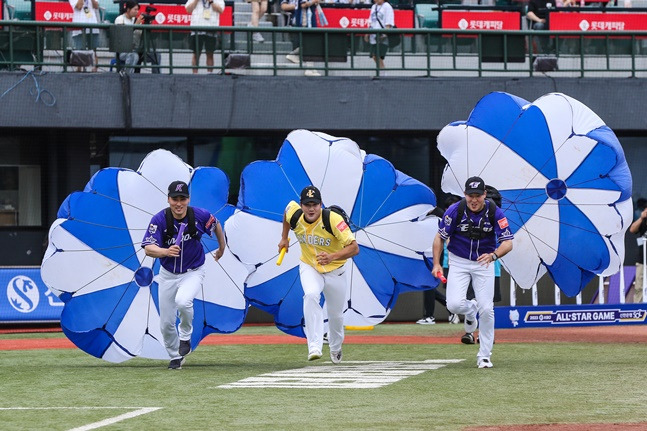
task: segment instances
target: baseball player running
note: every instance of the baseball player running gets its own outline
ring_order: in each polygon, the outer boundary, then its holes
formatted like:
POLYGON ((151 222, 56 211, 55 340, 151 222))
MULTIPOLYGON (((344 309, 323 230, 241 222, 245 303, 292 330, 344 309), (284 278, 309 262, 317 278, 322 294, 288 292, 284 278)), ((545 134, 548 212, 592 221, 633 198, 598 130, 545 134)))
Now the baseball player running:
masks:
POLYGON ((299 204, 292 200, 288 205, 284 214, 282 236, 278 245, 280 253, 282 248, 289 249, 288 233, 292 225, 301 247, 301 259, 299 270, 301 284, 304 292, 303 307, 305 322, 305 333, 309 350, 308 361, 320 359, 322 355, 324 324, 323 311, 319 301, 323 291, 328 314, 330 358, 335 365, 342 361, 342 345, 344 337, 343 310, 348 288, 348 274, 350 270, 345 261, 359 253, 359 247, 349 227, 342 216, 328 209, 325 216, 329 216, 331 233, 325 227, 323 217, 321 193, 316 187, 309 185, 302 190, 299 204))
POLYGON ((469 334, 473 333, 478 326, 480 330, 479 336, 480 344, 477 360, 477 368, 492 368, 491 353, 494 340, 494 313, 493 306, 494 284, 494 262, 512 250, 512 241, 514 237, 510 230, 504 213, 487 197, 484 181, 478 177, 471 177, 466 182, 463 200, 452 205, 447 209, 439 223, 439 229, 433 243, 433 253, 434 265, 432 271, 434 275, 442 272, 440 256, 443 250, 443 243, 448 240, 449 270, 447 278, 447 309, 452 313, 465 315, 465 331, 469 334), (466 300, 466 293, 471 280, 474 290, 476 299, 466 300), (477 311, 481 322, 477 322, 477 311), (459 208, 464 210, 461 216, 459 208))
POLYGON ((193 301, 201 289, 205 273, 205 254, 200 240, 203 234, 211 235, 214 230, 220 247, 213 255, 216 261, 224 254, 225 238, 220 224, 217 219, 206 210, 189 206, 190 200, 188 185, 181 181, 174 181, 168 186, 168 207, 153 216, 143 240, 142 245, 147 256, 159 258, 161 266, 158 277, 160 325, 165 346, 171 359, 168 369, 181 369, 185 356, 190 353, 193 315, 193 301), (176 330, 177 313, 181 320, 176 330))

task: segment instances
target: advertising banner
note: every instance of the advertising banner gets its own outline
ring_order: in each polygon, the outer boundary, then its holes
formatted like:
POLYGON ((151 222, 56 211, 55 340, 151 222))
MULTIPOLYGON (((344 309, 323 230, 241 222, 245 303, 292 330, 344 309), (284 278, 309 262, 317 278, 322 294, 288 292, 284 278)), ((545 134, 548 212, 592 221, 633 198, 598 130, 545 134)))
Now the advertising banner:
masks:
MULTIPOLYGON (((366 8, 353 8, 327 7, 322 3, 322 7, 329 25, 325 28, 347 28, 354 29, 369 28, 370 24, 369 17, 370 13, 370 9, 366 8)), ((394 21, 397 28, 414 28, 414 10, 400 10, 394 9, 394 21)))
POLYGON ((592 13, 554 12, 550 12, 549 18, 549 30, 596 31, 643 31, 647 30, 647 13, 592 13))
POLYGON ((41 322, 58 322, 64 305, 52 291, 45 286, 40 276, 40 267, 32 268, 0 268, 0 323, 41 322))
POLYGON ((463 10, 441 10, 441 24, 443 29, 470 30, 521 30, 521 12, 517 11, 485 11, 463 10))
POLYGON ((626 324, 647 324, 647 304, 584 304, 582 305, 553 305, 541 306, 495 307, 495 328, 529 328, 575 326, 613 325, 626 324))
MULTIPOLYGON (((140 3, 140 13, 144 12, 147 6, 152 6, 158 10, 150 14, 156 17, 150 24, 185 26, 190 25, 191 17, 187 12, 183 4, 168 4, 140 3)), ((72 6, 67 2, 36 1, 36 21, 65 22, 72 22, 73 16, 72 6)), ((227 1, 225 10, 220 17, 220 26, 233 26, 233 3, 227 1)))

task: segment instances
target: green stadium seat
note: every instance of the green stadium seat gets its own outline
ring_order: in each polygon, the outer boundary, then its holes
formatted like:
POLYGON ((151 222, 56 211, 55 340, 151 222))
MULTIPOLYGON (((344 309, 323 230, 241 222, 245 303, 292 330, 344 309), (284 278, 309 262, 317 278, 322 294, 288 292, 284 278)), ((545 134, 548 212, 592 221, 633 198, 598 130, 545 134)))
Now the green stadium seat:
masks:
POLYGON ((415 14, 417 19, 418 27, 423 28, 439 28, 439 14, 438 10, 433 10, 431 9, 438 6, 435 4, 416 4, 415 9, 415 14))

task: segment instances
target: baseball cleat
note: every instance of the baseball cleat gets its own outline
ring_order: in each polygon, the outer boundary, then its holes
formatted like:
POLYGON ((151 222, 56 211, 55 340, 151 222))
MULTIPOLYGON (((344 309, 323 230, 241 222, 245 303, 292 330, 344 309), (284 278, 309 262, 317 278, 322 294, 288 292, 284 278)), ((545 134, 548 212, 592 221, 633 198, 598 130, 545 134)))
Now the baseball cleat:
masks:
POLYGON ((493 368, 493 365, 489 358, 481 358, 477 360, 477 365, 479 369, 486 368, 493 368))
POLYGON ((432 325, 436 323, 434 317, 428 317, 419 320, 416 322, 417 324, 428 325, 432 325))
POLYGON ((448 319, 450 324, 459 324, 460 322, 460 316, 457 314, 450 313, 448 319))
POLYGON ((320 351, 312 350, 314 351, 310 351, 308 357, 308 361, 311 361, 319 359, 322 357, 322 353, 320 351))
POLYGON ((331 362, 332 360, 333 364, 337 364, 341 363, 342 359, 342 351, 340 350, 338 351, 331 351, 330 354, 331 362))
POLYGON ((171 360, 169 364, 168 369, 177 370, 181 369, 185 361, 185 358, 183 357, 180 358, 171 360))
POLYGON ((185 356, 191 352, 191 341, 189 340, 180 340, 179 349, 179 353, 181 356, 185 356))
POLYGON ((473 334, 471 333, 465 333, 461 338, 461 342, 464 344, 475 344, 475 340, 473 334))

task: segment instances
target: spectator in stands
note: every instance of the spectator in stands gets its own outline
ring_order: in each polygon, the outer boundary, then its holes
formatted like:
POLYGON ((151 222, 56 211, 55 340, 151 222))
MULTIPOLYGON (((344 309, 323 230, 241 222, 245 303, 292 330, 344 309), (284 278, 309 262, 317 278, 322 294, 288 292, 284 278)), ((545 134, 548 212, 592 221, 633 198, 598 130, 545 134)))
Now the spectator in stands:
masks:
MULTIPOLYGON (((253 27, 258 27, 260 21, 263 17, 267 11, 268 5, 268 0, 246 0, 251 2, 252 8, 252 12, 250 26, 253 27)), ((252 37, 254 41, 261 43, 264 42, 264 39, 260 32, 254 32, 252 37)))
MULTIPOLYGON (((549 7, 552 7, 552 0, 529 0, 528 5, 528 10, 526 16, 530 29, 539 31, 548 30, 548 11, 549 7)), ((546 53, 550 52, 550 41, 548 37, 537 37, 537 40, 540 46, 535 48, 535 52, 546 53)))
MULTIPOLYGON (((634 303, 639 303, 643 302, 643 280, 644 274, 643 251, 643 246, 638 246, 638 251, 636 257, 636 274, 634 284, 634 303)), ((640 237, 643 237, 647 231, 647 200, 643 198, 639 198, 637 202, 637 208, 641 211, 639 216, 632 224, 629 229, 631 233, 636 234, 640 237)))
MULTIPOLYGON (((191 26, 210 27, 219 27, 220 14, 225 10, 225 5, 224 0, 188 0, 185 5, 187 12, 191 14, 191 26)), ((214 58, 213 54, 216 48, 217 42, 217 36, 215 32, 199 31, 191 33, 190 40, 190 44, 193 51, 192 65, 199 66, 199 58, 203 48, 204 48, 206 56, 206 63, 208 67, 208 72, 213 72, 214 58)), ((199 72, 196 66, 193 70, 194 75, 199 72)))
MULTIPOLYGON (((73 17, 72 21, 75 23, 92 24, 97 24, 99 21, 99 4, 98 0, 68 0, 73 10, 73 17)), ((88 49, 94 51, 94 63, 93 72, 97 72, 97 68, 98 62, 96 54, 96 48, 98 44, 99 30, 97 27, 92 29, 72 30, 73 45, 75 50, 84 50, 88 49)), ((79 73, 85 69, 81 67, 76 67, 79 73)))
MULTIPOLYGON (((288 26, 299 27, 317 27, 316 14, 316 8, 320 0, 282 0, 281 5, 281 10, 290 15, 288 26)), ((290 33, 293 49, 290 53, 286 55, 286 59, 296 64, 300 62, 299 54, 300 52, 300 41, 298 33, 290 33)), ((320 76, 319 72, 315 70, 305 70, 305 76, 320 76)))
MULTIPOLYGON (((139 12, 139 4, 134 0, 127 0, 125 3, 125 12, 114 20, 116 25, 124 25, 143 24, 143 16, 138 16, 139 12)), ((133 66, 137 64, 139 60, 139 56, 136 50, 139 49, 139 43, 141 39, 141 30, 136 30, 133 34, 133 50, 129 52, 118 53, 119 60, 126 65, 125 69, 127 73, 132 73, 134 70, 133 66)))
MULTIPOLYGON (((371 29, 382 29, 393 28, 394 24, 394 12, 392 7, 387 0, 375 0, 371 9, 369 19, 371 29)), ((376 34, 365 35, 365 41, 370 42, 370 55, 374 60, 379 70, 385 68, 384 59, 388 50, 388 40, 386 35, 380 35, 379 41, 376 34)))

